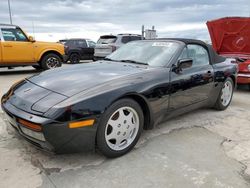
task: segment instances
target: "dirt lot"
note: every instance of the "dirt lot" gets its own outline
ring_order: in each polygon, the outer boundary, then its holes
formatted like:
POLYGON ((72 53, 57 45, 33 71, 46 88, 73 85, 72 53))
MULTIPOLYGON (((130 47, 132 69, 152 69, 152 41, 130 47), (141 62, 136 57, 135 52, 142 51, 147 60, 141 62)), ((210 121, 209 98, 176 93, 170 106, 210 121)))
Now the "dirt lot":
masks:
MULTIPOLYGON (((135 149, 125 156, 115 159, 110 160, 97 153, 85 153, 66 155, 53 155, 38 150, 33 146, 26 142, 9 127, 6 126, 3 118, 0 118, 0 187, 8 188, 19 187, 122 187, 201 187, 233 187, 237 188, 246 187, 250 187, 250 94, 243 86, 235 92, 231 106, 225 111, 220 112, 209 109, 201 109, 168 121, 160 125, 155 129, 150 131, 145 131, 135 149)), ((0 96, 16 81, 36 73, 32 68, 19 68, 12 70, 0 69, 0 96)))

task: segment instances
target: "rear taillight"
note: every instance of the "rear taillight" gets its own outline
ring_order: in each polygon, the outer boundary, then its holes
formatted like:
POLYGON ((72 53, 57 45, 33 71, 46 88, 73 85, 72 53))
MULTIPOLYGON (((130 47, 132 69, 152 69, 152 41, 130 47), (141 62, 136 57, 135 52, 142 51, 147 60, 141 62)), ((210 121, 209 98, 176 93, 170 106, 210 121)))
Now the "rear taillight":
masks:
POLYGON ((116 46, 109 46, 112 48, 112 52, 114 52, 116 50, 116 46))

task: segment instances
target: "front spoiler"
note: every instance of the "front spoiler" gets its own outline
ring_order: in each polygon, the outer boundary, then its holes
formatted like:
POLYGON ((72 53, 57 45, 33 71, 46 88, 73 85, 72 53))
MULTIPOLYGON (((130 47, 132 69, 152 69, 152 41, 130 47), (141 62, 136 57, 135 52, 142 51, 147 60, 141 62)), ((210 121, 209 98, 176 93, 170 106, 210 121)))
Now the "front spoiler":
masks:
POLYGON ((8 124, 15 128, 16 131, 29 142, 41 149, 51 152, 60 154, 65 153, 70 153, 86 151, 95 150, 95 145, 96 125, 89 127, 85 127, 73 129, 68 128, 68 122, 59 122, 42 117, 31 114, 23 111, 19 109, 12 105, 8 101, 2 104, 2 108, 6 117, 8 124), (44 135, 46 141, 41 141, 24 134, 20 127, 21 125, 17 122, 17 118, 21 118, 25 120, 35 122, 33 123, 38 123, 42 125, 42 131, 44 135))

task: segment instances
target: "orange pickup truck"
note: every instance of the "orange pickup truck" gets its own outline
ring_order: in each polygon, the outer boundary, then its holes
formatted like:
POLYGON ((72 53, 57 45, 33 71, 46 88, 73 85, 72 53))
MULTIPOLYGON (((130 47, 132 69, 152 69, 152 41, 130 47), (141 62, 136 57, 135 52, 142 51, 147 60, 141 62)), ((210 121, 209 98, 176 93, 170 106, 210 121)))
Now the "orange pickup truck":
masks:
POLYGON ((53 68, 60 67, 62 64, 64 57, 64 47, 62 44, 49 42, 39 42, 34 40, 33 37, 27 35, 20 27, 13 25, 4 24, 0 24, 0 68, 3 67, 27 66, 32 66, 37 69, 43 69, 45 70, 53 68))

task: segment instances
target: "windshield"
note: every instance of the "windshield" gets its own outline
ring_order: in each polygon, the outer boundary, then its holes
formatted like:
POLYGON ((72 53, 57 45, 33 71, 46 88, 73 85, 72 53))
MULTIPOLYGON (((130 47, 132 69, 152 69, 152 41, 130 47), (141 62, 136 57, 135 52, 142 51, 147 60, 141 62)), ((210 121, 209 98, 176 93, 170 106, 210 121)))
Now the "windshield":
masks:
POLYGON ((163 41, 165 42, 159 41, 134 41, 136 42, 131 42, 123 46, 114 52, 105 59, 107 59, 117 61, 121 61, 135 63, 147 64, 151 66, 163 66, 167 64, 170 60, 178 48, 179 44, 175 42, 169 41, 163 41))

